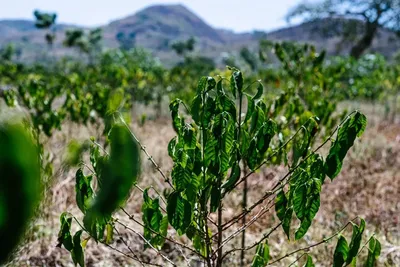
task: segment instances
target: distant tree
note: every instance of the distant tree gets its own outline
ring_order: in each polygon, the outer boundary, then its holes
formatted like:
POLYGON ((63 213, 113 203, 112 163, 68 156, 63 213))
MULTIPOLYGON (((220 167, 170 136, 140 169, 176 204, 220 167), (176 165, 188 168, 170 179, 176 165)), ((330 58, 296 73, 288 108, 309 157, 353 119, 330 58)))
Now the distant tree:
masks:
POLYGON ((123 32, 118 32, 116 35, 116 39, 118 42, 121 50, 128 50, 133 48, 135 47, 136 39, 136 33, 134 32, 129 33, 131 34, 126 34, 123 32))
POLYGON ((186 53, 193 51, 196 42, 194 38, 192 37, 185 41, 179 41, 172 44, 171 48, 179 55, 186 55, 186 53))
POLYGON ((250 51, 247 47, 243 47, 240 51, 240 55, 243 60, 249 65, 252 71, 256 71, 258 67, 258 59, 256 55, 250 51))
POLYGON ((56 13, 50 13, 40 12, 39 10, 35 10, 33 14, 34 14, 36 21, 35 19, 35 24, 36 28, 49 30, 49 32, 45 34, 45 39, 49 46, 52 47, 56 38, 55 29, 54 25, 55 26, 57 15, 56 13))
MULTIPOLYGON (((355 42, 351 49, 350 55, 358 59, 371 45, 381 26, 394 31, 400 35, 400 0, 323 0, 316 3, 304 3, 300 4, 287 14, 288 20, 295 17, 299 17, 309 21, 311 20, 327 18, 344 18, 341 33, 344 36, 354 32, 354 21, 359 21, 362 25, 361 37, 356 38, 355 42), (353 26, 348 27, 345 23, 353 23, 353 26)), ((358 36, 359 31, 356 32, 358 36)))
POLYGON ((14 45, 12 44, 8 44, 8 45, 0 49, 0 61, 11 61, 13 57, 16 53, 16 50, 14 45))
POLYGON ((95 56, 101 51, 102 31, 100 28, 89 31, 90 32, 86 33, 80 29, 67 30, 66 35, 64 42, 63 41, 64 46, 72 48, 77 48, 81 52, 87 54, 89 58, 89 62, 92 63, 95 56))

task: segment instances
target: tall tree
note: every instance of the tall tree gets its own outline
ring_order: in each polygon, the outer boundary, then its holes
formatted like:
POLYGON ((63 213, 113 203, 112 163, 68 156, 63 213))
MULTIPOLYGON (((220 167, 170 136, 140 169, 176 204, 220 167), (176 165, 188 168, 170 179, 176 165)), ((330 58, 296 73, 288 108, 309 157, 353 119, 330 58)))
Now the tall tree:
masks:
POLYGON ((42 12, 38 10, 35 10, 33 14, 34 14, 36 20, 35 23, 36 28, 49 30, 49 32, 45 34, 45 39, 49 46, 52 47, 54 43, 56 37, 55 30, 55 26, 57 15, 56 13, 48 13, 42 12))
POLYGON ((316 3, 303 2, 290 11, 286 18, 290 19, 295 17, 299 17, 308 21, 313 20, 327 18, 342 18, 344 24, 341 28, 341 34, 344 36, 349 33, 346 23, 354 23, 354 21, 358 21, 362 24, 361 35, 357 30, 357 35, 361 36, 356 38, 355 42, 351 49, 350 55, 357 59, 371 46, 374 39, 377 35, 379 28, 382 27, 395 31, 400 37, 400 0, 323 0, 316 3))
POLYGON ((103 37, 102 34, 102 29, 99 28, 88 31, 86 34, 82 29, 74 29, 66 31, 65 41, 63 42, 64 46, 72 48, 78 48, 79 51, 88 55, 89 61, 91 63, 93 63, 94 58, 100 53, 102 48, 101 43, 103 37))

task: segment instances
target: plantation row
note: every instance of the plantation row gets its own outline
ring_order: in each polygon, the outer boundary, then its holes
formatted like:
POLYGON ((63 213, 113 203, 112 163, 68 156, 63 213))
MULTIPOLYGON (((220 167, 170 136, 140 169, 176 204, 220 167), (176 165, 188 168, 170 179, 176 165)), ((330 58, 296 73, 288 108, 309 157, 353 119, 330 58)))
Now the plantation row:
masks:
MULTIPOLYGON (((341 170, 343 162, 348 151, 365 130, 367 119, 360 111, 338 113, 336 105, 340 100, 354 98, 388 103, 388 112, 395 119, 397 98, 400 82, 400 66, 387 62, 379 56, 366 56, 357 61, 345 58, 325 58, 324 53, 318 54, 312 46, 287 43, 277 44, 262 42, 257 67, 252 67, 252 60, 244 60, 250 68, 247 78, 238 68, 230 67, 224 72, 208 68, 193 59, 166 70, 146 52, 138 50, 125 51, 113 50, 100 54, 91 65, 69 59, 58 62, 51 67, 15 63, 9 53, 4 53, 0 66, 1 96, 9 107, 16 107, 25 113, 24 119, 2 118, 0 133, 0 171, 3 175, 0 184, 0 236, 8 242, 1 242, 0 263, 7 262, 36 210, 41 196, 46 193, 45 185, 54 175, 51 158, 44 143, 67 122, 104 127, 103 133, 81 144, 74 142, 64 149, 69 153, 63 164, 76 170, 76 203, 82 214, 62 213, 60 217, 59 245, 70 251, 73 263, 85 266, 85 248, 89 240, 97 241, 89 244, 103 243, 112 249, 117 227, 122 224, 115 216, 116 211, 144 230, 139 234, 146 249, 154 251, 165 264, 176 265, 183 259, 187 265, 193 264, 187 255, 209 266, 222 266, 235 252, 239 253, 242 267, 246 253, 254 253, 252 267, 277 263, 296 253, 298 262, 304 257, 307 266, 314 266, 311 248, 335 240, 337 244, 333 254, 333 266, 355 265, 361 250, 368 249, 365 266, 374 266, 380 252, 380 242, 373 237, 364 238, 365 221, 359 218, 350 221, 329 237, 279 258, 270 258, 269 236, 276 231, 284 231, 289 241, 303 239, 320 207, 320 194, 326 178, 335 179, 341 170), (176 134, 166 149, 174 164, 171 171, 164 171, 148 152, 129 125, 129 111, 136 102, 154 106, 158 115, 162 114, 162 103, 168 98, 172 124, 176 134), (255 172, 272 165, 284 165, 288 172, 282 177, 254 203, 248 203, 248 179, 255 172), (143 160, 149 160, 165 184, 165 188, 138 188, 137 181, 143 160), (266 225, 264 236, 255 243, 246 242, 246 230, 272 209, 279 220, 276 225, 266 225), (123 207, 133 187, 143 193, 142 218, 133 217, 123 207), (227 220, 223 216, 224 210, 230 203, 224 201, 229 193, 242 190, 242 211, 227 220), (172 258, 162 250, 167 241, 178 247, 182 254, 180 258, 172 258), (243 238, 241 248, 226 249, 232 240, 239 237, 243 238), (348 226, 353 228, 351 238, 342 234, 348 226), (190 242, 183 243, 177 239, 185 235, 190 242), (326 154, 321 152, 323 146, 329 147, 326 154), (210 73, 216 77, 198 77, 210 73)), ((142 265, 162 266, 138 255, 126 245, 129 253, 119 252, 142 265)), ((1 104, 2 109, 12 112, 1 104)))

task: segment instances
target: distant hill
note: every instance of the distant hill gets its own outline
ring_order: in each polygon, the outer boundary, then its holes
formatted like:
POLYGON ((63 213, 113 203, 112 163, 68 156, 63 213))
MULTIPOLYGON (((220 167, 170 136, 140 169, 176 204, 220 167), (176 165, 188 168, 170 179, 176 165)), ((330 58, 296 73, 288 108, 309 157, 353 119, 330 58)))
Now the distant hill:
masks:
MULTIPOLYGON (((151 51, 165 63, 175 62, 178 58, 171 49, 171 44, 179 40, 184 40, 192 36, 196 38, 196 53, 206 56, 211 57, 218 62, 224 54, 237 54, 241 47, 246 46, 256 51, 260 37, 278 41, 287 40, 313 43, 317 48, 327 50, 328 54, 347 54, 350 48, 349 44, 343 43, 341 37, 334 33, 320 34, 322 27, 340 27, 342 21, 329 19, 305 23, 267 33, 263 32, 237 33, 229 30, 213 28, 193 12, 182 5, 155 5, 144 9, 131 16, 117 20, 103 26, 105 47, 116 47, 122 44, 128 47, 137 46, 146 48, 151 51)), ((29 60, 36 60, 47 53, 44 38, 45 31, 35 29, 34 21, 24 20, 0 20, 0 46, 10 43, 15 43, 21 50, 21 58, 29 60)), ((382 28, 369 51, 378 52, 388 56, 400 49, 400 42, 393 33, 382 28)), ((69 25, 56 25, 57 39, 53 53, 57 55, 73 54, 73 50, 64 48, 62 42, 67 28, 79 28, 79 26, 69 25)))

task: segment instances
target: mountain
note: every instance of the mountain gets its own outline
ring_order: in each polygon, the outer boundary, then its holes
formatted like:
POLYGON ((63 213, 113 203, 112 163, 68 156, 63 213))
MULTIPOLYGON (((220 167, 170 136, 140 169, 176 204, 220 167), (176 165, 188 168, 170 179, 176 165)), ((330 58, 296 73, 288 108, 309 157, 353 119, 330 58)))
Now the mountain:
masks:
MULTIPOLYGON (((193 12, 182 5, 155 5, 144 9, 131 16, 117 20, 103 26, 104 43, 106 47, 116 47, 120 46, 129 47, 137 46, 147 48, 168 65, 180 59, 170 48, 174 42, 192 37, 196 37, 196 49, 195 53, 212 58, 220 63, 223 56, 236 55, 244 45, 253 51, 257 50, 259 39, 264 38, 277 41, 287 40, 313 43, 317 48, 327 50, 328 54, 348 53, 351 44, 342 41, 342 39, 334 30, 320 34, 323 27, 333 29, 340 28, 343 23, 337 19, 328 19, 300 24, 268 33, 262 32, 238 33, 229 30, 213 28, 193 12)), ((0 47, 13 42, 21 51, 21 58, 25 60, 37 60, 47 53, 44 39, 45 31, 36 29, 33 21, 25 20, 0 20, 0 47)), ((369 51, 382 53, 388 57, 400 48, 400 42, 396 40, 395 34, 385 29, 380 29, 379 33, 369 51)), ((57 37, 53 53, 60 55, 73 54, 73 50, 65 48, 61 45, 67 28, 84 28, 73 25, 57 25, 55 30, 57 37)))

